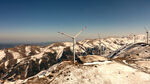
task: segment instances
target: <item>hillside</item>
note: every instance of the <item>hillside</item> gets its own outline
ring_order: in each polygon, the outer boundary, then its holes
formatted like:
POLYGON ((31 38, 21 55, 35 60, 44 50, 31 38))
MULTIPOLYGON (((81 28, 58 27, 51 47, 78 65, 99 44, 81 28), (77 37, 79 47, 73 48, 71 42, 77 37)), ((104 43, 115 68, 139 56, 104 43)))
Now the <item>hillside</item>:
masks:
MULTIPOLYGON (((91 66, 85 65, 86 66, 80 65, 75 65, 69 64, 62 69, 58 71, 56 70, 54 70, 54 73, 50 72, 50 71, 46 73, 53 73, 51 74, 45 74, 45 76, 43 75, 35 76, 31 78, 30 77, 27 81, 23 81, 27 84, 31 83, 35 83, 39 84, 44 82, 46 84, 149 84, 150 80, 150 75, 146 73, 142 72, 125 65, 115 62, 112 61, 112 62, 105 63, 97 65, 89 65, 91 66), (58 72, 55 72, 56 71, 58 72)), ((58 66, 60 66, 59 64, 58 66)))
MULTIPOLYGON (((65 61, 69 61, 73 60, 72 51, 72 43, 70 42, 63 42, 59 43, 54 43, 48 46, 38 46, 26 45, 16 46, 15 48, 11 48, 0 50, 0 75, 1 81, 9 81, 24 80, 36 75, 40 72, 40 73, 45 70, 51 69, 54 64, 55 67, 58 63, 62 63, 65 61)), ((79 56, 77 59, 80 64, 80 65, 85 62, 87 61, 85 60, 84 62, 83 59, 80 59, 84 56, 91 55, 99 55, 99 47, 98 49, 99 41, 100 43, 101 41, 101 45, 105 51, 103 49, 103 53, 101 55, 102 57, 106 57, 106 59, 110 59, 108 58, 107 57, 115 51, 129 44, 132 44, 133 42, 133 38, 130 36, 126 37, 116 38, 107 38, 101 39, 100 40, 99 39, 87 40, 79 41, 75 47, 76 49, 76 55, 79 56)), ((136 40, 136 42, 144 42, 145 36, 143 35, 137 35, 136 40)), ((119 63, 123 63, 119 60, 115 60, 118 58, 111 59, 116 61, 115 64, 117 66, 125 66, 121 64, 117 65, 119 63)), ((121 54, 121 53, 117 55, 123 55, 124 53, 121 54)), ((75 66, 74 65, 75 71, 77 66, 75 66)), ((86 58, 89 59, 91 61, 92 58, 86 58)), ((61 68, 62 70, 66 68, 61 68)), ((95 78, 93 77, 94 78, 89 78, 91 79, 95 78)), ((92 61, 93 62, 97 60, 92 61)), ((69 66, 73 66, 71 65, 69 65, 69 66)), ((134 68, 133 72, 135 70, 134 68)), ((91 72, 94 73, 94 72, 95 71, 91 72)), ((150 52, 145 52, 148 53, 150 52)), ((118 56, 121 57, 123 56, 118 56)), ((145 72, 140 72, 143 73, 145 72)), ((113 84, 115 83, 114 81, 113 84)))

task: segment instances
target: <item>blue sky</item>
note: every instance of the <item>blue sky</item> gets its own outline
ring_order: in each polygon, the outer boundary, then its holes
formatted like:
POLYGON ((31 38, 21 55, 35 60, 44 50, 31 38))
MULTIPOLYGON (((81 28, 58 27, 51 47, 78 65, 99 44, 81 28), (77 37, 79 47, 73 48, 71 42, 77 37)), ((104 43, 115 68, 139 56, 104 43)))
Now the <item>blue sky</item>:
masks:
POLYGON ((36 42, 57 41, 65 41, 69 39, 56 33, 59 31, 71 34, 75 34, 81 30, 82 29, 82 25, 87 25, 88 28, 82 33, 78 39, 97 38, 97 33, 99 33, 100 32, 102 36, 106 35, 124 35, 128 34, 133 33, 137 34, 144 33, 144 26, 149 25, 150 23, 150 0, 0 0, 0 43, 7 42, 36 42))

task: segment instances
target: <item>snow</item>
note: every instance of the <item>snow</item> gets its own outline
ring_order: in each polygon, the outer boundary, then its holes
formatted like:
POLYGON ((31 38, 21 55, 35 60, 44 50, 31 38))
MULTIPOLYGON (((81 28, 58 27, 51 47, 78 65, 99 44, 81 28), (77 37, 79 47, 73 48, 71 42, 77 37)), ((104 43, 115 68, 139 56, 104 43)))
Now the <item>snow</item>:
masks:
POLYGON ((27 46, 25 47, 26 55, 27 57, 31 52, 31 46, 27 46))
POLYGON ((128 65, 129 64, 125 61, 127 60, 123 60, 124 63, 128 65))
POLYGON ((84 65, 93 65, 106 64, 112 62, 110 61, 105 61, 103 62, 97 62, 87 63, 82 64, 84 65))
POLYGON ((17 52, 13 52, 15 51, 8 50, 8 52, 12 53, 12 54, 15 60, 16 59, 21 58, 21 55, 17 52))
POLYGON ((37 50, 35 50, 36 53, 41 53, 37 50))
POLYGON ((63 49, 60 49, 57 53, 56 59, 62 58, 61 57, 63 53, 63 49))
POLYGON ((37 54, 32 56, 31 59, 36 59, 34 58, 38 59, 42 58, 44 54, 44 52, 37 54))
POLYGON ((63 71, 62 74, 58 75, 51 83, 52 84, 149 84, 150 80, 150 75, 146 73, 142 72, 125 65, 120 64, 115 62, 113 62, 109 63, 100 65, 88 66, 75 66, 69 65, 62 70, 60 71, 63 71))
POLYGON ((41 64, 42 60, 41 58, 39 61, 39 64, 41 64))
POLYGON ((17 63, 21 62, 24 58, 20 58, 22 59, 17 59, 17 63))
POLYGON ((5 64, 5 68, 6 70, 9 63, 9 61, 6 61, 5 64))
POLYGON ((3 51, 5 50, 0 50, 0 60, 2 60, 6 55, 7 54, 3 51))
MULTIPOLYGON (((90 61, 87 62, 87 63, 82 64, 87 66, 85 66, 79 65, 78 67, 70 65, 66 67, 67 69, 71 71, 70 74, 70 76, 67 76, 65 77, 61 75, 55 79, 53 83, 62 83, 60 82, 67 84, 78 83, 78 82, 82 84, 89 84, 87 83, 95 84, 99 83, 104 84, 138 84, 137 80, 138 82, 139 80, 139 84, 150 82, 150 75, 143 72, 137 71, 137 70, 127 66, 117 63, 106 60, 102 60, 105 62, 101 62, 95 61, 96 62, 90 61), (69 77, 69 81, 65 80, 69 77), (94 67, 95 65, 97 67, 94 67), (135 73, 137 74, 132 74, 135 73), (92 65, 93 67, 91 67, 92 65), (70 80, 71 79, 73 80, 70 80)), ((71 42, 63 42, 65 46, 59 45, 58 46, 54 46, 54 44, 52 44, 46 47, 42 47, 40 48, 40 52, 36 50, 37 54, 32 56, 31 57, 32 60, 36 60, 39 59, 39 65, 42 61, 41 57, 42 58, 46 52, 54 53, 55 51, 57 54, 56 59, 58 59, 61 57, 64 50, 64 48, 69 47, 73 52, 73 43, 71 42)), ((101 45, 102 45, 111 50, 114 51, 118 49, 127 44, 133 43, 133 41, 132 37, 125 37, 123 38, 108 38, 100 39, 101 41, 101 45)), ((95 39, 93 40, 86 40, 80 41, 78 42, 82 45, 75 45, 75 48, 76 52, 85 52, 86 48, 93 48, 99 45, 99 39, 95 39), (81 47, 83 48, 80 48, 81 47)), ((21 54, 20 54, 16 51, 17 52, 9 50, 7 51, 12 54, 15 60, 16 59, 17 59, 17 63, 23 60, 25 59, 19 59, 21 58, 21 54)), ((136 42, 142 42, 146 41, 144 39, 145 35, 136 35, 136 42)), ((28 56, 31 51, 31 46, 26 46, 25 49, 25 54, 28 56)), ((2 50, 0 50, 0 60, 2 60, 6 55, 6 53, 2 50)), ((50 74, 45 71, 44 71, 40 73, 39 74, 39 78, 41 77, 45 77, 44 75, 50 74)), ((5 69, 8 64, 8 60, 6 61, 5 62, 5 69)), ((146 64, 142 62, 138 65, 143 66, 146 64)), ((128 63, 124 60, 122 61, 126 64, 128 63)), ((64 68, 64 72, 66 72, 65 70, 64 68)), ((149 64, 145 65, 148 66, 148 65, 149 64)), ((20 51, 22 50, 17 50, 20 51)))
POLYGON ((65 46, 68 47, 73 46, 73 43, 71 42, 64 42, 65 46))

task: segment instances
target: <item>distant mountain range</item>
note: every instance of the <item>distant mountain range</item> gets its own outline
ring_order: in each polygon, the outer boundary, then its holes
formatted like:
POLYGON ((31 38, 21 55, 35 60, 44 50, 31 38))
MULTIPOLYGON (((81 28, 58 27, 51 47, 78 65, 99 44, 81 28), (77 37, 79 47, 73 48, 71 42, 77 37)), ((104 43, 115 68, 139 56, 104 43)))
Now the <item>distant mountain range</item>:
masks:
POLYGON ((51 44, 56 42, 41 42, 39 43, 0 43, 0 49, 8 48, 12 48, 19 45, 28 45, 26 44, 31 45, 44 46, 50 45, 51 44))
MULTIPOLYGON (((0 79, 3 80, 8 80, 12 81, 20 79, 23 80, 35 75, 40 72, 48 69, 52 66, 63 61, 73 60, 73 56, 72 55, 73 51, 72 42, 57 42, 55 43, 44 43, 28 45, 17 45, 4 46, 5 48, 7 47, 13 47, 13 48, 1 49, 0 52, 0 79), (40 45, 46 45, 44 46, 38 46, 40 45), (15 47, 12 46, 17 46, 15 47)), ((113 38, 109 37, 109 38, 98 39, 84 40, 77 42, 75 47, 76 51, 76 56, 96 55, 99 55, 99 50, 101 51, 99 48, 99 44, 105 48, 106 49, 104 53, 100 56, 108 56, 111 52, 115 51, 123 46, 128 45, 126 44, 131 44, 135 41, 133 41, 133 36, 129 36, 127 37, 121 37, 113 38)), ((138 35, 134 38, 136 38, 136 42, 145 42, 145 36, 143 35, 138 35)))

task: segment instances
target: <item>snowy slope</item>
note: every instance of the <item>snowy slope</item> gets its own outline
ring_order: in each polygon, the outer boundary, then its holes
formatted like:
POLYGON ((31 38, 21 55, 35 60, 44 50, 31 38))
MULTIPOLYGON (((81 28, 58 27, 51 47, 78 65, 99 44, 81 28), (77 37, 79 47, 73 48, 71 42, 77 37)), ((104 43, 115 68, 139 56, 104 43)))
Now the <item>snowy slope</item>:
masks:
MULTIPOLYGON (((17 46, 14 48, 12 48, 0 50, 0 71, 3 73, 0 73, 0 78, 4 80, 8 79, 11 80, 21 79, 25 79, 34 75, 43 70, 47 69, 51 66, 55 64, 64 60, 71 60, 73 59, 72 52, 72 42, 62 42, 58 43, 54 43, 50 45, 43 47, 44 46, 39 46, 25 45, 17 46), (25 72, 23 71, 24 69, 25 71, 25 72)), ((99 39, 85 40, 77 42, 76 46, 75 47, 77 56, 88 55, 98 54, 98 48, 99 42, 100 42, 101 42, 101 46, 103 46, 106 48, 106 52, 103 54, 106 55, 110 53, 108 52, 112 52, 125 45, 133 43, 133 39, 130 35, 129 37, 111 38, 107 38, 101 39, 99 40, 99 39)), ((143 35, 137 35, 136 38, 136 42, 144 42, 145 36, 143 35)))

